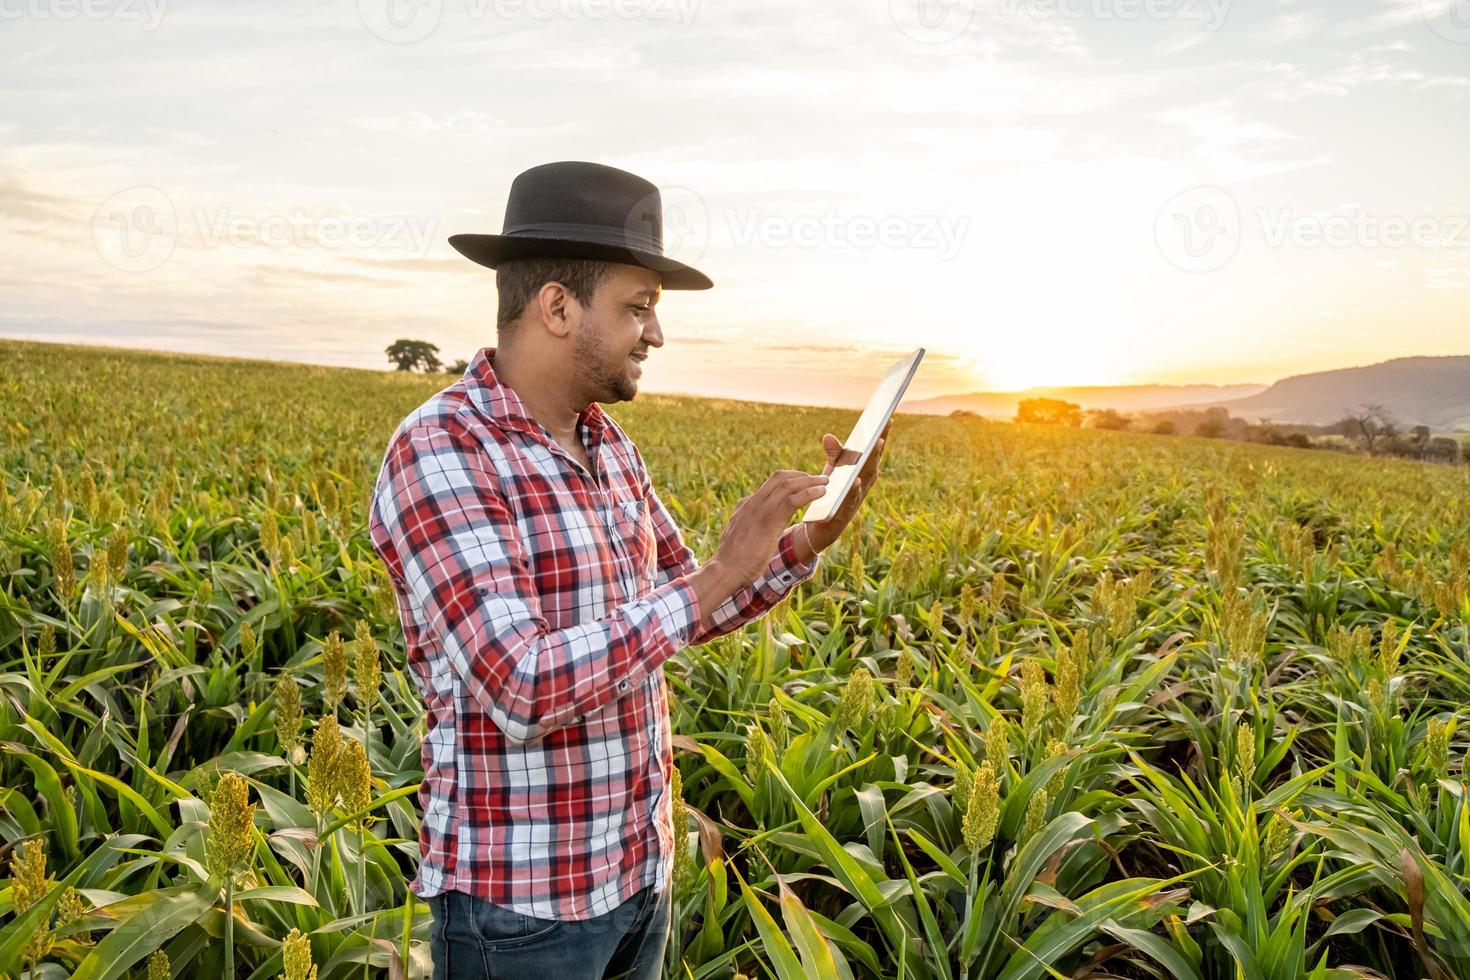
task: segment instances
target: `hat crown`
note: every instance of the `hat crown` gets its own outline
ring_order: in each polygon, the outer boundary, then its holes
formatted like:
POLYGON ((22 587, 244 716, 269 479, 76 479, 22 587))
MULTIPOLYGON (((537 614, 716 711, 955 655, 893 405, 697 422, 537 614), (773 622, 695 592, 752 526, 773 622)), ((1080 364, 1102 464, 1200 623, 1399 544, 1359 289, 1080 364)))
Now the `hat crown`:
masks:
POLYGON ((559 161, 529 168, 511 182, 501 234, 451 234, 449 244, 477 264, 497 270, 503 262, 522 259, 563 259, 612 262, 639 265, 659 273, 663 289, 708 289, 713 284, 705 274, 664 253, 662 200, 659 188, 648 180, 618 168, 584 161, 559 161))
POLYGON ((519 174, 511 184, 502 234, 516 236, 582 237, 598 229, 592 240, 605 240, 608 230, 620 231, 635 246, 662 253, 662 199, 657 185, 632 173, 606 165, 580 161, 561 161, 535 166, 519 174))

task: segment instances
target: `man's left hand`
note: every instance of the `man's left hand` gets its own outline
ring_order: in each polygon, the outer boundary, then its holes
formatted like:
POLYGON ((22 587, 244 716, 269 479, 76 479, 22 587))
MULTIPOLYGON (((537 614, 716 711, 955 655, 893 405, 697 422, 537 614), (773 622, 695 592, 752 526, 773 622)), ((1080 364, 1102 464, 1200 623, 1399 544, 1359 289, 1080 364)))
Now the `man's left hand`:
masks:
MULTIPOLYGON (((890 419, 840 508, 824 521, 807 523, 806 528, 812 547, 817 551, 822 551, 837 539, 855 516, 878 478, 879 466, 891 425, 890 419)), ((839 439, 832 432, 823 435, 823 447, 827 462, 822 475, 830 475, 837 466, 855 464, 859 456, 858 450, 843 448, 839 439)))

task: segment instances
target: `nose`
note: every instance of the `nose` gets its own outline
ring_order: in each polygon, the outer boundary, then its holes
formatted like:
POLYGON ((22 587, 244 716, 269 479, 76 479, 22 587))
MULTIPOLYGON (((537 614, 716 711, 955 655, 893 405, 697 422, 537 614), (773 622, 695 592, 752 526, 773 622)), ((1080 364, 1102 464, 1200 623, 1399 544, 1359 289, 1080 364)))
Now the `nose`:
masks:
POLYGON ((645 343, 656 348, 663 346, 663 338, 656 312, 650 311, 642 336, 645 343))

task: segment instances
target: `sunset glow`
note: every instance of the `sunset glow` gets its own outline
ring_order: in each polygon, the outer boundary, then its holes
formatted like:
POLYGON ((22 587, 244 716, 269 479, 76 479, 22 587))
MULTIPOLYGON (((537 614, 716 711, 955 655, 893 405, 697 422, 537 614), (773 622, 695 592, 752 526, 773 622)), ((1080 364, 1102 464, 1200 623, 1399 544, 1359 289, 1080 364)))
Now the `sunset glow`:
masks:
POLYGON ((399 336, 431 340, 449 361, 494 343, 494 276, 456 255, 445 240, 458 231, 495 231, 514 174, 548 159, 594 159, 640 173, 663 187, 670 252, 707 270, 717 285, 706 294, 667 294, 661 309, 667 344, 648 361, 643 390, 857 405, 880 366, 920 343, 930 350, 912 395, 1050 384, 1252 382, 1409 354, 1470 353, 1470 192, 1462 177, 1470 141, 1470 49, 1447 5, 1417 0, 1369 3, 1188 4, 1133 18, 1104 0, 1081 4, 950 4, 951 20, 919 21, 904 3, 870 0, 833 13, 772 2, 638 4, 595 19, 581 8, 429 3, 389 20, 368 0, 295 7, 286 33, 238 7, 155 3, 62 18, 43 2, 7 19, 0 46, 7 71, 0 125, 0 335, 245 355, 386 369, 383 348, 399 336))

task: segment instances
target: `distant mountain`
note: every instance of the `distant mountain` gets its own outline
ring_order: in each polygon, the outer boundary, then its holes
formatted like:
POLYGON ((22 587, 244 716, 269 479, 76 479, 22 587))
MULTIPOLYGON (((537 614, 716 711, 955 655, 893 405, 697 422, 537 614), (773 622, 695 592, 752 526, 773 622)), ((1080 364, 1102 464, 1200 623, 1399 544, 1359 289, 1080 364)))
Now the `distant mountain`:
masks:
POLYGON ((984 416, 1010 418, 1015 416, 1019 400, 1039 397, 1056 398, 1075 403, 1085 408, 1113 408, 1123 412, 1149 411, 1241 399, 1265 391, 1265 385, 1238 384, 1234 385, 1157 385, 1050 388, 1039 387, 1017 392, 977 392, 944 396, 904 403, 903 411, 946 415, 957 409, 964 409, 984 416))
POLYGON ((1470 429, 1470 356, 1398 358, 1369 366, 1298 375, 1279 381, 1258 394, 1228 401, 1215 401, 1228 409, 1232 415, 1251 420, 1329 424, 1366 404, 1383 404, 1403 425, 1423 424, 1439 429, 1470 429))

